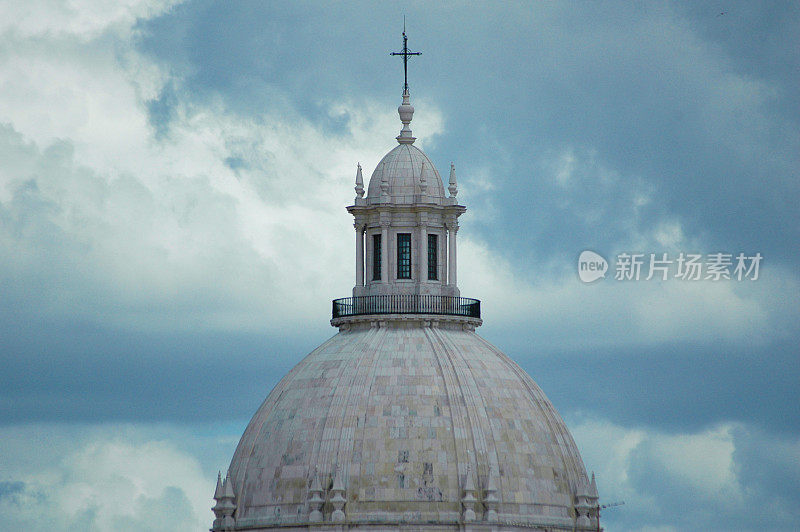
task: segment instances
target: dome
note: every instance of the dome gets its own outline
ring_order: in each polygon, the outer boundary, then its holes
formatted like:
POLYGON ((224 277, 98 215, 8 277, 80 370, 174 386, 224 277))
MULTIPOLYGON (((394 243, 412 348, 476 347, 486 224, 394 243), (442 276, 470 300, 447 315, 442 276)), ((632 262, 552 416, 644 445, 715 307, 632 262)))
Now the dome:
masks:
MULTIPOLYGON (((457 280, 459 218, 467 209, 457 201, 455 166, 451 163, 446 199, 441 177, 429 158, 415 146, 410 124, 414 111, 406 82, 399 114, 403 126, 396 146, 377 164, 365 194, 361 165, 357 165, 354 204, 347 207, 355 222, 355 281, 352 296, 332 300, 332 325, 340 331, 302 360, 273 389, 250 421, 237 447, 224 482, 220 473, 214 496, 214 532, 300 530, 412 530, 416 532, 553 530, 589 532, 599 529, 598 496, 593 474, 590 482, 575 444, 562 419, 537 385, 516 363, 474 332, 482 323, 479 300, 461 296, 457 280)), ((404 61, 409 57, 404 33, 404 61)), ((351 249, 342 250, 351 261, 351 249)))
POLYGON ((469 328, 443 323, 425 326, 393 323, 343 330, 308 355, 279 382, 251 420, 235 452, 229 471, 236 497, 236 528, 263 530, 307 523, 315 500, 325 501, 326 522, 337 491, 341 493, 349 527, 381 529, 391 524, 437 524, 431 530, 458 530, 470 497, 482 502, 474 505, 477 523, 486 520, 488 510, 496 511, 493 521, 505 524, 504 531, 543 525, 575 529, 575 494, 591 491, 580 455, 568 429, 540 388, 516 363, 469 328))
POLYGON ((379 200, 382 192, 381 185, 384 181, 388 184, 387 193, 392 203, 412 203, 423 193, 421 186, 423 175, 427 186, 425 194, 433 198, 444 198, 445 194, 441 178, 437 169, 425 153, 410 143, 401 143, 384 156, 375 169, 369 181, 367 197, 371 199, 379 200))

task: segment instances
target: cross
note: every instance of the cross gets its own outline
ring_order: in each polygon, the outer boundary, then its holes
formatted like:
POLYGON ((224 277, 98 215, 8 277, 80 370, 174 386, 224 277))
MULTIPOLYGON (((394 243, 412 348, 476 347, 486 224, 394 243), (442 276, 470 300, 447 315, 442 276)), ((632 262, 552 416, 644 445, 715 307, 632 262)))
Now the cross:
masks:
POLYGON ((404 93, 408 92, 407 71, 407 64, 409 56, 421 55, 421 52, 409 52, 407 45, 407 37, 405 31, 405 23, 404 21, 403 42, 403 47, 402 52, 391 52, 390 55, 395 56, 399 55, 403 56, 404 72, 404 93))

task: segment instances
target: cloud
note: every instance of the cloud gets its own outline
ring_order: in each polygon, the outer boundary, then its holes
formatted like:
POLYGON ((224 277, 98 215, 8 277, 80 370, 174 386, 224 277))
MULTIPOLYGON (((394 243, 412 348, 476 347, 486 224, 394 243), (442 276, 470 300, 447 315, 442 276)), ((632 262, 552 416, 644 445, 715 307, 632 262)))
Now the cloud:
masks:
MULTIPOLYGON (((15 45, 0 53, 0 99, 9 103, 1 116, 0 147, 6 163, 0 173, 0 214, 6 222, 0 229, 2 276, 7 305, 37 316, 68 316, 122 327, 183 329, 200 326, 222 329, 291 329, 310 312, 324 321, 325 300, 342 294, 321 290, 334 284, 348 291, 352 240, 343 206, 351 202, 355 163, 360 160, 369 168, 392 146, 391 132, 400 126, 393 109, 378 109, 373 101, 332 101, 325 111, 343 126, 335 133, 319 127, 286 108, 271 108, 245 119, 230 113, 221 102, 189 103, 180 78, 172 77, 165 68, 131 48, 131 33, 122 30, 120 25, 136 23, 137 15, 98 12, 92 24, 108 29, 120 50, 109 47, 104 31, 86 29, 81 40, 72 30, 54 35, 46 26, 6 32, 4 38, 15 45), (155 125, 150 122, 150 103, 167 89, 177 93, 167 121, 155 125)), ((416 124, 431 140, 442 127, 436 107, 420 99, 416 124)), ((145 15, 159 12, 142 8, 145 15)))
POLYGON ((800 482, 797 454, 800 450, 800 440, 764 432, 742 424, 723 424, 688 433, 664 433, 652 428, 626 428, 600 419, 590 420, 584 419, 573 425, 572 432, 580 447, 587 467, 596 469, 601 502, 624 501, 625 505, 605 510, 603 516, 608 530, 789 530, 794 517, 786 509, 797 504, 797 488, 800 482), (752 475, 763 467, 770 469, 777 464, 784 470, 779 488, 762 482, 771 475, 752 475), (762 445, 760 453, 754 451, 762 445))
MULTIPOLYGON (((683 281, 676 279, 645 281, 646 270, 639 281, 616 281, 612 269, 603 280, 591 285, 581 283, 577 275, 577 258, 580 250, 576 249, 573 262, 569 265, 541 263, 531 264, 524 268, 515 267, 492 246, 473 237, 465 237, 459 243, 460 284, 462 293, 483 299, 483 311, 488 327, 505 331, 515 330, 516 343, 534 343, 542 349, 593 348, 614 345, 627 348, 658 345, 667 342, 690 341, 698 345, 738 342, 765 346, 772 338, 775 324, 784 321, 786 313, 796 314, 782 304, 787 286, 797 289, 794 275, 779 268, 771 268, 766 278, 755 281, 683 281)), ((657 249, 659 235, 642 235, 648 249, 657 249)), ((604 252, 609 261, 615 257, 604 252)))
POLYGON ((4 516, 4 526, 16 530, 130 530, 197 531, 210 525, 214 477, 203 470, 196 457, 169 441, 147 438, 153 427, 115 426, 84 426, 79 429, 55 425, 29 425, 0 428, 3 443, 2 476, 0 483, 0 511, 4 516))

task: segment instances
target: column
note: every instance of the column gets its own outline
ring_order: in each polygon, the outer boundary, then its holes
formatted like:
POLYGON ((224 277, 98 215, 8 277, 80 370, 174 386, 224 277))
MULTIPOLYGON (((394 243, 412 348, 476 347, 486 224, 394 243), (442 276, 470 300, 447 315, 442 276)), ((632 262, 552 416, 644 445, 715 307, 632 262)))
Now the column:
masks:
POLYGON ((459 226, 455 223, 448 226, 449 233, 448 240, 449 248, 448 271, 448 284, 454 286, 457 284, 457 251, 456 238, 458 227, 459 226))
POLYGON ((381 242, 382 240, 381 249, 381 282, 388 282, 389 269, 388 252, 390 245, 388 239, 388 225, 381 225, 381 242))
POLYGON ((425 225, 421 223, 419 231, 419 258, 418 262, 419 264, 419 282, 426 282, 427 280, 428 261, 427 238, 427 230, 425 225))
POLYGON ((354 224, 356 231, 356 286, 364 286, 364 281, 364 225, 354 224))

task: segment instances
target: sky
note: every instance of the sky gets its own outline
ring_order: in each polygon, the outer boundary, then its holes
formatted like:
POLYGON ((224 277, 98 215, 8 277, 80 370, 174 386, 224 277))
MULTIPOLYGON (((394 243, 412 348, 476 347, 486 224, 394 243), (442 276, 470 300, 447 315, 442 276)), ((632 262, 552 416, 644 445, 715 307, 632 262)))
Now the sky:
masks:
POLYGON ((247 421, 279 379, 305 355, 337 331, 329 326, 330 299, 349 296, 354 281, 351 203, 357 162, 368 176, 398 135, 403 66, 388 52, 400 50, 404 14, 411 48, 423 52, 409 61, 416 141, 443 173, 455 162, 462 205, 458 277, 462 295, 482 299, 484 324, 477 332, 511 356, 537 381, 566 421, 590 471, 596 472, 601 503, 626 502, 602 512, 607 531, 793 530, 800 501, 800 196, 800 5, 795 2, 397 3, 98 1, 13 1, 0 4, 0 415, 0 527, 9 530, 208 530, 216 473, 226 468, 247 421), (665 254, 673 260, 683 254, 762 256, 757 278, 725 279, 646 278, 649 258, 665 254), (586 284, 578 276, 578 256, 589 249, 608 260, 606 277, 586 284), (621 254, 641 254, 645 262, 640 279, 616 279, 621 254))

